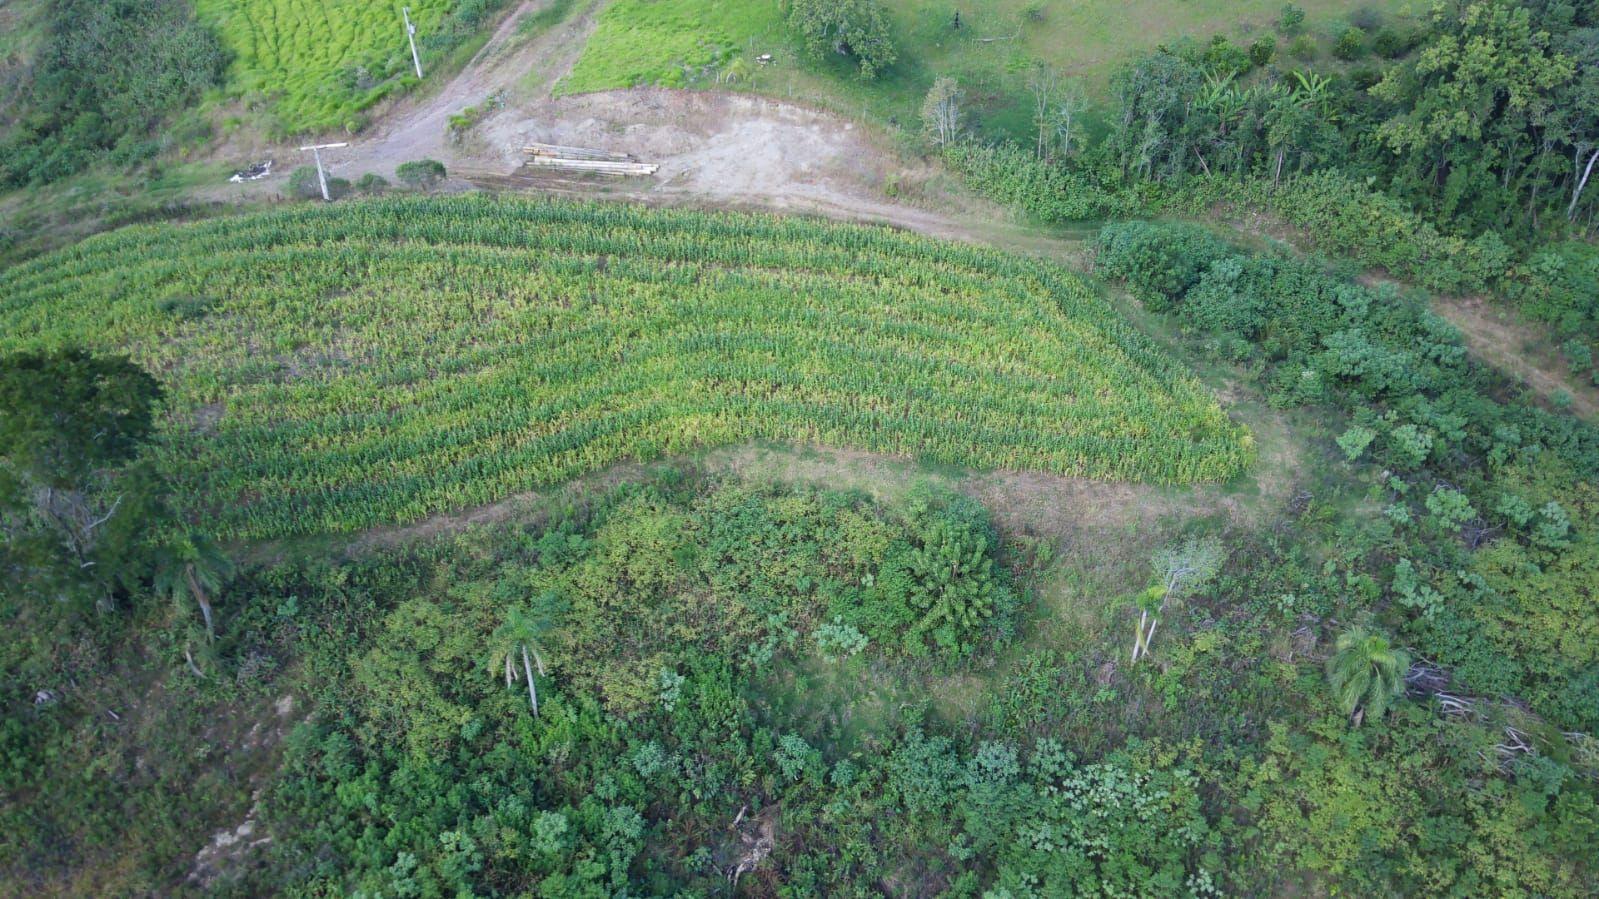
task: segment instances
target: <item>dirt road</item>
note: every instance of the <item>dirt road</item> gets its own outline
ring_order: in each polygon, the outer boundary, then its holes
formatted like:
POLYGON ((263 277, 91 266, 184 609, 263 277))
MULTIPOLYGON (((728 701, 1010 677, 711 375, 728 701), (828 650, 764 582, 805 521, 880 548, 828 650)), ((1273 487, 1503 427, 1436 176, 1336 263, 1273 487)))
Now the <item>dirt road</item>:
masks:
MULTIPOLYGON (((352 139, 350 147, 324 154, 332 173, 353 181, 370 171, 391 179, 398 164, 427 157, 444 161, 457 187, 486 186, 542 193, 583 194, 661 203, 688 203, 801 212, 893 224, 937 236, 972 239, 1059 256, 1063 249, 1008 223, 1004 210, 965 194, 933 165, 901 159, 878 130, 827 112, 742 93, 638 89, 555 97, 554 88, 575 62, 593 25, 593 10, 531 35, 523 22, 546 5, 547 0, 531 0, 508 15, 475 58, 441 86, 405 99, 383 113, 375 130, 352 139), (592 147, 629 153, 660 166, 654 178, 521 178, 524 145, 530 141, 592 147), (459 139, 448 134, 449 118, 469 107, 480 107, 495 97, 500 106, 459 139)), ((222 185, 208 194, 215 199, 261 198, 286 192, 288 173, 301 162, 292 146, 230 149, 280 160, 273 177, 247 185, 222 185)))

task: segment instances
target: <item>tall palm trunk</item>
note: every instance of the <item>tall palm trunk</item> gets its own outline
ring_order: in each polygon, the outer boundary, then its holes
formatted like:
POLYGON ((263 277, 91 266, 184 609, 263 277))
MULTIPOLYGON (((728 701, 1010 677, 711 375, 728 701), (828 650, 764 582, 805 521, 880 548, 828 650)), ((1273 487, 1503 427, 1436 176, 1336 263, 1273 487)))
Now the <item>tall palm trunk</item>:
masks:
POLYGON ((1581 196, 1592 172, 1596 161, 1599 161, 1599 149, 1595 149, 1575 186, 1572 198, 1568 206, 1567 215, 1569 220, 1573 219, 1581 196))
POLYGON ((523 667, 527 678, 530 695, 530 702, 533 713, 538 716, 538 705, 535 680, 526 643, 522 643, 521 648, 523 667))
POLYGON ((185 567, 185 575, 194 596, 199 607, 206 626, 208 642, 214 641, 214 634, 212 610, 208 596, 195 575, 194 565, 191 563, 185 567))

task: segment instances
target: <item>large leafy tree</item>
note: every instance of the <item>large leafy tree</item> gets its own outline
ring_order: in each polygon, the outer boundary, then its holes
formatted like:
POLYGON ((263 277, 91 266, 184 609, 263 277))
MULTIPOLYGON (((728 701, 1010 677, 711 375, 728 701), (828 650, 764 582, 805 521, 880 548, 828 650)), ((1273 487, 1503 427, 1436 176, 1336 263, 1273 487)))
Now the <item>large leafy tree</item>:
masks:
POLYGON ((154 411, 163 394, 156 380, 126 358, 98 356, 74 348, 48 352, 30 352, 0 358, 0 536, 0 567, 8 587, 62 600, 85 596, 107 604, 118 587, 128 585, 143 576, 142 553, 148 546, 150 518, 160 510, 161 481, 140 459, 140 448, 152 431, 154 411))
POLYGON ((789 0, 787 18, 789 23, 802 37, 811 53, 820 57, 830 51, 852 57, 858 63, 860 76, 869 80, 895 62, 897 56, 885 14, 878 0, 789 0))
POLYGON ((1393 67, 1369 92, 1389 107, 1375 135, 1397 159, 1401 185, 1441 200, 1441 212, 1452 215, 1472 212, 1492 225, 1508 216, 1502 188, 1524 177, 1539 153, 1540 136, 1562 119, 1556 99, 1577 73, 1574 59, 1551 46, 1551 33, 1538 27, 1530 8, 1512 0, 1478 0, 1461 4, 1440 4, 1433 9, 1433 37, 1414 59, 1393 67))
POLYGON ((1336 640, 1334 653, 1326 662, 1326 673, 1336 700, 1343 711, 1351 716, 1357 725, 1368 715, 1373 718, 1381 718, 1405 689, 1405 678, 1410 662, 1408 653, 1392 646, 1385 635, 1363 628, 1354 628, 1340 635, 1336 640))

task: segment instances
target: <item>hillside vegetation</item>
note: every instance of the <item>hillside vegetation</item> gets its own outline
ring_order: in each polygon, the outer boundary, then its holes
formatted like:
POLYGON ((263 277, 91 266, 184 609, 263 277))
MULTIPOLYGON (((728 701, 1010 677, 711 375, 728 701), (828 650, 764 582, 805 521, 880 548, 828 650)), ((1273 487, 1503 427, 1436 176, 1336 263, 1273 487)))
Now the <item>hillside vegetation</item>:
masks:
MULTIPOLYGON (((233 55, 225 88, 230 95, 268 106, 279 131, 290 133, 345 128, 356 131, 366 122, 359 114, 393 93, 417 82, 399 6, 351 0, 197 0, 199 20, 215 30, 233 55)), ((408 6, 425 66, 435 64, 451 49, 481 33, 504 0, 409 0, 408 6)))
MULTIPOLYGON (((802 97, 851 111, 867 107, 881 119, 911 123, 923 95, 937 76, 950 75, 966 86, 973 108, 982 111, 977 124, 995 134, 1025 135, 1029 125, 1028 72, 1035 63, 1051 64, 1069 75, 1085 95, 1102 98, 1111 94, 1111 75, 1131 57, 1184 38, 1206 41, 1213 35, 1268 35, 1284 4, 1275 0, 1220 2, 1216 0, 1050 3, 1016 0, 951 3, 940 0, 887 0, 880 4, 896 60, 870 80, 858 79, 853 59, 841 53, 809 54, 784 17, 793 3, 749 3, 736 0, 682 0, 668 4, 642 0, 616 0, 605 8, 574 69, 557 89, 570 93, 648 85, 747 88, 779 97, 802 97), (756 56, 773 54, 771 65, 758 65, 756 56)), ((1398 13, 1398 2, 1361 3, 1356 0, 1314 0, 1297 4, 1306 14, 1312 48, 1329 42, 1340 18, 1359 7, 1398 13)))
POLYGON ((1230 478, 1249 464, 1253 444, 1193 379, 1112 315, 1078 280, 1048 265, 886 230, 804 220, 456 197, 392 200, 115 232, 0 273, 0 350, 84 342, 130 352, 172 388, 165 465, 233 537, 354 530, 480 504, 620 461, 760 438, 850 446, 981 468, 1019 468, 1170 483, 1230 478))

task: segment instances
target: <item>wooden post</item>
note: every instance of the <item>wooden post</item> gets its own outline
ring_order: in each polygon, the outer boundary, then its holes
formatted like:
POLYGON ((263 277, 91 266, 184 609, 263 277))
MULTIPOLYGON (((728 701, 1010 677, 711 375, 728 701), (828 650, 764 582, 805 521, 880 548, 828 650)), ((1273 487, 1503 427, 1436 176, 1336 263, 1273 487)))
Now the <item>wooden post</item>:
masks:
POLYGON ((331 198, 322 161, 320 157, 320 149, 327 149, 340 148, 348 146, 347 142, 329 144, 301 146, 300 151, 311 151, 314 157, 319 181, 320 190, 324 201, 331 201, 331 198))
POLYGON ((415 26, 409 21, 408 7, 402 7, 402 13, 415 69, 418 79, 424 78, 414 37, 416 30, 415 26))

